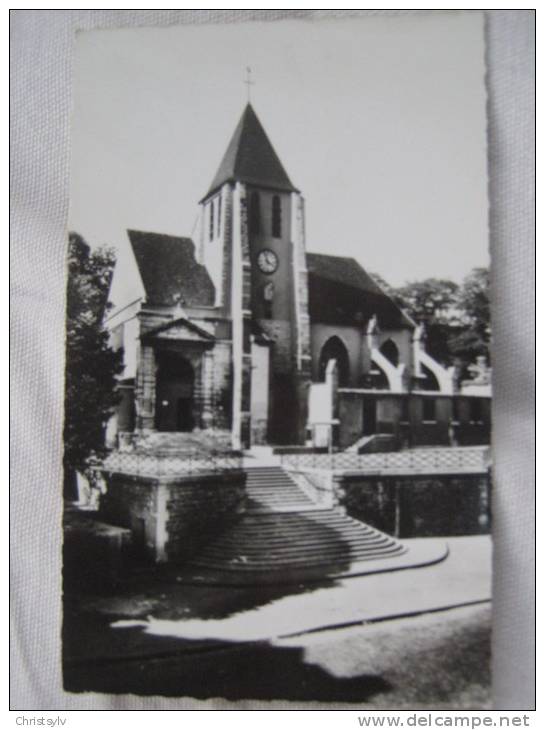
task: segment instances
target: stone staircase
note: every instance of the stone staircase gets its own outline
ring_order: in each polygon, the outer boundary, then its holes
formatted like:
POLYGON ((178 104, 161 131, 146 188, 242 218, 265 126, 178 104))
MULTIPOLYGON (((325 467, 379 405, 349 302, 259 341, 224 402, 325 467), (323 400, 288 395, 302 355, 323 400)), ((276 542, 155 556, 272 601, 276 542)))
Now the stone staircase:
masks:
POLYGON ((249 579, 253 577, 278 581, 300 580, 306 577, 323 578, 353 573, 355 564, 394 558, 406 552, 404 546, 395 539, 334 509, 317 507, 282 467, 274 466, 247 468, 247 484, 248 496, 247 511, 240 520, 203 548, 191 561, 192 566, 213 571, 237 572, 249 579))
POLYGON ((248 513, 269 512, 295 512, 314 508, 314 503, 295 483, 288 473, 278 466, 263 466, 263 467, 246 468, 246 485, 248 498, 247 509, 248 513))

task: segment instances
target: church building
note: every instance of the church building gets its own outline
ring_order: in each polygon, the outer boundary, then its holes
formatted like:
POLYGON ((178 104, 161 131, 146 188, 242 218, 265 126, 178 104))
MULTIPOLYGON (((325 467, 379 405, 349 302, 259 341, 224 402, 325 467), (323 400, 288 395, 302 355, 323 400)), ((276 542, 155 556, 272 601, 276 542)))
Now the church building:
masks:
MULTIPOLYGON (((235 449, 262 444, 303 444, 325 424, 339 420, 338 391, 347 403, 357 401, 357 418, 344 409, 350 421, 350 440, 384 427, 386 420, 402 422, 406 394, 453 396, 452 375, 425 352, 422 329, 379 287, 354 258, 306 252, 304 197, 287 174, 251 104, 246 106, 208 191, 200 201, 200 236, 197 240, 129 229, 130 255, 117 262, 109 297, 113 305, 106 322, 113 346, 124 348, 125 368, 120 387, 122 398, 110 432, 192 431, 196 429, 230 430, 235 449)), ((342 252, 342 240, 334 248, 342 252)))

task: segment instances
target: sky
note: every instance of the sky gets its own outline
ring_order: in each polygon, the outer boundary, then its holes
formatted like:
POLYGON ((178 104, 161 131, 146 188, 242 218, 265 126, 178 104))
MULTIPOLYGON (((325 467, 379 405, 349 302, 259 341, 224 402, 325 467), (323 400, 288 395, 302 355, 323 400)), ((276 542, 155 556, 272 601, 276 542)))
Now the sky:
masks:
POLYGON ((77 35, 73 118, 71 196, 69 229, 80 233, 91 246, 111 245, 122 255, 128 250, 127 228, 186 236, 194 234, 199 199, 206 193, 247 101, 246 66, 252 67, 251 102, 294 185, 302 191, 306 201, 307 250, 355 257, 367 271, 378 273, 393 286, 428 277, 449 278, 459 282, 473 267, 488 265, 486 110, 483 23, 480 12, 442 12, 317 22, 307 20, 81 32, 77 35))

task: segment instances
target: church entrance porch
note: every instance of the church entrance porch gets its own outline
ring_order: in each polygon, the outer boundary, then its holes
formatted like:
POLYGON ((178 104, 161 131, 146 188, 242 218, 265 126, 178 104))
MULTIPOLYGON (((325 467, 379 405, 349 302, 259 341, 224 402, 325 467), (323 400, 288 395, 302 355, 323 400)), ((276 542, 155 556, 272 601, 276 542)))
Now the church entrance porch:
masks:
POLYGON ((227 353, 222 343, 218 344, 211 334, 184 318, 153 327, 142 336, 136 379, 136 430, 145 433, 155 432, 191 432, 196 429, 225 428, 225 419, 222 405, 227 375, 225 365, 227 353))
POLYGON ((155 425, 157 431, 178 432, 188 432, 193 430, 199 417, 199 410, 195 395, 195 374, 194 369, 190 361, 178 352, 160 351, 156 355, 157 362, 156 379, 156 402, 155 425))

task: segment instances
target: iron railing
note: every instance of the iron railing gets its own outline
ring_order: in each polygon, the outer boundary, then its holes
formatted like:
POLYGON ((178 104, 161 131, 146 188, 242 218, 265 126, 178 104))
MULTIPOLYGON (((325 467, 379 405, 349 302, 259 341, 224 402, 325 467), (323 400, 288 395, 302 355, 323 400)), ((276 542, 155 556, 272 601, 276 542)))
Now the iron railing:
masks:
POLYGON ((477 472, 486 471, 490 465, 489 447, 448 447, 446 448, 430 448, 412 449, 396 452, 361 454, 346 451, 327 454, 320 453, 286 454, 281 456, 282 465, 289 468, 302 469, 308 468, 329 470, 382 471, 434 472, 477 472))
POLYGON ((242 454, 185 454, 181 456, 138 453, 113 452, 105 458, 100 468, 105 472, 118 472, 140 476, 163 477, 174 477, 198 473, 223 472, 242 468, 242 454))

